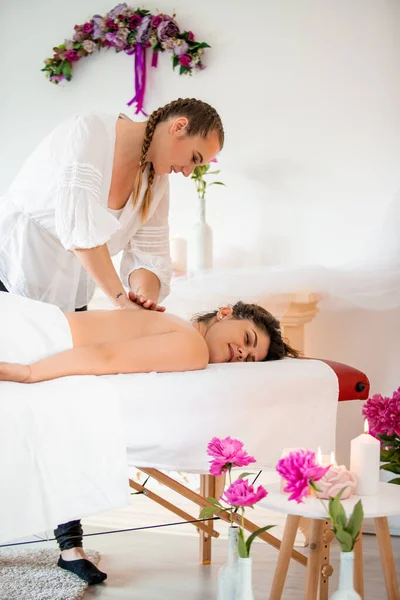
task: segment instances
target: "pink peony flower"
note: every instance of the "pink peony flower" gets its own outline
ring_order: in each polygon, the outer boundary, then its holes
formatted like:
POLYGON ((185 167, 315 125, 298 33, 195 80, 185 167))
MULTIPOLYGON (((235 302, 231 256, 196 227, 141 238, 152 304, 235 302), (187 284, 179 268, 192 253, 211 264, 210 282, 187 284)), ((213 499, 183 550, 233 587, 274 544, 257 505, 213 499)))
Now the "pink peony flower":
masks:
POLYGON ((368 420, 370 431, 372 435, 400 436, 400 387, 393 394, 391 398, 376 394, 371 397, 364 405, 362 411, 363 416, 368 420))
POLYGON ((87 22, 83 24, 82 28, 82 32, 86 34, 88 34, 92 32, 93 30, 93 23, 91 22, 87 22))
POLYGON ((355 491, 357 483, 357 478, 355 474, 349 471, 343 466, 331 466, 325 474, 318 482, 318 487, 321 491, 316 493, 317 496, 324 499, 329 499, 330 497, 334 497, 343 489, 345 489, 341 497, 342 500, 349 498, 355 491))
POLYGON ((151 23, 152 27, 157 28, 163 20, 161 15, 157 15, 155 16, 154 16, 151 23))
POLYGON ((243 443, 228 436, 227 438, 222 439, 215 437, 211 440, 207 447, 207 454, 213 458, 210 465, 210 474, 217 476, 225 472, 231 467, 241 467, 246 466, 251 463, 255 462, 255 457, 249 456, 245 450, 243 450, 243 443))
POLYGON ((65 52, 65 59, 72 63, 73 62, 77 62, 80 58, 76 51, 74 50, 69 50, 65 52))
POLYGON ((310 481, 319 481, 331 467, 322 467, 316 464, 316 460, 315 453, 309 450, 297 450, 292 452, 285 457, 279 460, 276 468, 278 472, 287 482, 284 491, 291 494, 288 500, 295 500, 300 504, 304 497, 308 495, 310 481))
POLYGON ((251 507, 262 499, 267 496, 267 492, 263 486, 259 485, 256 491, 255 491, 253 486, 249 484, 247 480, 243 479, 238 479, 231 484, 226 490, 224 494, 221 498, 222 500, 231 505, 237 507, 244 507, 249 506, 251 507))
POLYGON ((185 54, 186 55, 181 55, 179 58, 179 64, 182 66, 189 67, 191 62, 191 58, 189 55, 185 54))

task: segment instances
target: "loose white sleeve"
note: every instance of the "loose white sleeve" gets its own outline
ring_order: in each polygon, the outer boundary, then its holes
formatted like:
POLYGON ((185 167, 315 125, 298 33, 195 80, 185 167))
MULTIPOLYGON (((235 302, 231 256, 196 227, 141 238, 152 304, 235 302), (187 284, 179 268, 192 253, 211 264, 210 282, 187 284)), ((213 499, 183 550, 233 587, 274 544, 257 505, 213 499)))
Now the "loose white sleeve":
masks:
POLYGON ((138 269, 145 269, 154 273, 160 279, 160 289, 158 301, 162 301, 170 292, 170 283, 172 272, 172 264, 170 256, 168 215, 169 211, 169 185, 168 183, 166 189, 155 212, 152 216, 135 234, 123 252, 120 271, 122 283, 127 287, 129 287, 128 279, 131 272, 138 269))
POLYGON ((55 195, 55 225, 57 234, 63 246, 68 250, 79 248, 90 248, 102 245, 108 241, 115 232, 121 228, 119 221, 107 211, 108 195, 108 187, 104 181, 104 173, 110 169, 110 140, 104 125, 98 116, 90 116, 78 117, 73 121, 66 145, 66 150, 57 179, 55 195))

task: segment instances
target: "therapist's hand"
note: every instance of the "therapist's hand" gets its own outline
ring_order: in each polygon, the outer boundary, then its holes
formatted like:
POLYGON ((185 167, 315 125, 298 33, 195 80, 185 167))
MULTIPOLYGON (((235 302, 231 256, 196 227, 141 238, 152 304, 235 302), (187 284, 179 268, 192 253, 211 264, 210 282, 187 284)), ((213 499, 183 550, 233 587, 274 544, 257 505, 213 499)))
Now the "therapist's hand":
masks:
POLYGON ((159 305, 153 300, 149 299, 144 296, 140 294, 136 295, 133 291, 129 291, 128 296, 131 301, 135 303, 139 306, 148 310, 154 310, 160 312, 164 312, 166 309, 166 307, 159 305))
POLYGON ((31 374, 31 370, 30 366, 17 363, 0 362, 0 381, 10 381, 14 382, 29 383, 29 379, 31 374))

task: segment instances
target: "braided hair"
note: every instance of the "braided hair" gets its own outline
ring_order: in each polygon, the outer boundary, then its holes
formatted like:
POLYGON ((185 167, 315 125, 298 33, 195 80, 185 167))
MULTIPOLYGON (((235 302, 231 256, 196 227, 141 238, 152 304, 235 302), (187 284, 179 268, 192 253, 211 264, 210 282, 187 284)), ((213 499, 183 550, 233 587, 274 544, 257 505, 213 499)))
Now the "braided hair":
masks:
MULTIPOLYGON (((270 343, 268 351, 263 361, 279 360, 285 357, 299 358, 299 352, 291 347, 283 338, 279 321, 269 312, 257 304, 250 304, 239 301, 232 308, 232 319, 246 319, 251 321, 260 329, 267 333, 270 339, 270 343)), ((207 323, 218 314, 217 310, 211 312, 195 315, 191 320, 198 323, 203 322, 207 323)))
MULTIPOLYGON (((144 140, 142 146, 138 173, 136 177, 133 199, 135 205, 138 199, 142 183, 143 173, 148 165, 147 154, 156 128, 158 124, 172 117, 185 116, 189 121, 187 129, 188 135, 200 135, 205 138, 211 131, 216 131, 219 137, 220 146, 222 149, 224 142, 224 132, 222 123, 220 117, 215 109, 211 106, 203 101, 192 98, 186 99, 179 98, 156 110, 151 114, 147 122, 144 140)), ((146 218, 149 210, 152 195, 151 190, 155 175, 153 164, 150 164, 147 187, 141 211, 141 215, 143 222, 146 218)))

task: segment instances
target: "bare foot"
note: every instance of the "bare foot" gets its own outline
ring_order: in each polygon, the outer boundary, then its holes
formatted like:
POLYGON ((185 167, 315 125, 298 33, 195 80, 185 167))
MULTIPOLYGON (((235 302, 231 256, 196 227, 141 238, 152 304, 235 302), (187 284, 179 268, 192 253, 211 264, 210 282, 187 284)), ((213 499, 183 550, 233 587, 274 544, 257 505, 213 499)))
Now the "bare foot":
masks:
POLYGON ((82 559, 90 560, 88 556, 86 554, 82 547, 75 547, 71 549, 63 550, 61 553, 63 560, 68 561, 72 561, 82 559))

